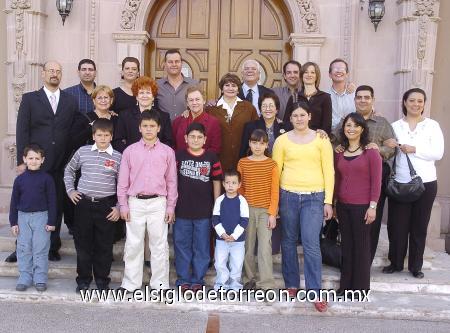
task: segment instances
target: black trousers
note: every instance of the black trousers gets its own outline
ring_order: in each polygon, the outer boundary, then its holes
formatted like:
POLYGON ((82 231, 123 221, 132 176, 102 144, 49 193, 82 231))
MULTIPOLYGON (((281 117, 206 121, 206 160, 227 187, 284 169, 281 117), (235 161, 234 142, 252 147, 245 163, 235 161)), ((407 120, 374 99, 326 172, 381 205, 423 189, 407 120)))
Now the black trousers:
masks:
POLYGON ((370 285, 371 250, 370 241, 370 236, 371 226, 365 223, 364 218, 369 205, 360 205, 344 204, 338 202, 336 208, 339 222, 339 226, 341 233, 341 243, 343 260, 342 263, 340 283, 340 288, 348 290, 370 290, 370 285))
POLYGON ((422 269, 424 252, 428 226, 431 214, 432 206, 437 193, 437 180, 432 182, 424 183, 425 189, 420 198, 411 203, 402 203, 389 198, 388 213, 389 258, 393 266, 398 270, 402 270, 404 266, 404 261, 409 243, 408 270, 412 272, 416 272, 422 269))
POLYGON ((114 196, 103 199, 99 202, 93 202, 84 198, 79 201, 75 207, 74 222, 74 237, 77 255, 77 272, 78 276, 76 280, 78 284, 91 284, 93 274, 97 287, 107 286, 110 281, 109 275, 111 267, 113 243, 115 226, 114 222, 107 220, 106 216, 111 212, 111 207, 115 207, 116 199, 114 196))
POLYGON ((383 162, 382 167, 382 181, 381 188, 380 197, 377 204, 376 217, 373 223, 370 224, 371 228, 370 232, 371 236, 371 263, 373 262, 376 252, 378 244, 381 225, 386 198, 385 190, 387 178, 389 177, 390 173, 390 167, 387 162, 383 162))
MULTIPOLYGON (((64 222, 68 228, 69 229, 73 229, 74 219, 75 206, 65 191, 64 200, 64 209, 63 207, 64 222)), ((81 170, 77 170, 76 173, 74 185, 74 188, 78 188, 78 183, 81 176, 81 170)))
POLYGON ((55 231, 51 232, 51 236, 50 238, 51 242, 50 247, 50 251, 57 251, 60 249, 61 245, 60 232, 63 213, 64 205, 64 199, 67 195, 65 191, 65 187, 63 179, 64 175, 64 170, 55 171, 49 172, 53 179, 55 184, 56 195, 57 205, 57 215, 56 220, 55 231))

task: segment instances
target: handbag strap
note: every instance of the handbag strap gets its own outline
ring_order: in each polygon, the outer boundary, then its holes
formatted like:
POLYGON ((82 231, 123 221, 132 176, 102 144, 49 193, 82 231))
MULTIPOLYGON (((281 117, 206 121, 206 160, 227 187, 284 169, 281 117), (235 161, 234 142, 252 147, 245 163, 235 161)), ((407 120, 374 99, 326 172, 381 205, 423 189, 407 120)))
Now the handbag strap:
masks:
MULTIPOLYGON (((417 174, 413 166, 407 153, 403 153, 407 156, 406 157, 410 173, 411 178, 413 179, 417 177, 417 174)), ((392 172, 391 176, 394 177, 395 177, 396 169, 396 162, 397 150, 398 148, 396 146, 395 151, 394 158, 392 166, 392 172)))

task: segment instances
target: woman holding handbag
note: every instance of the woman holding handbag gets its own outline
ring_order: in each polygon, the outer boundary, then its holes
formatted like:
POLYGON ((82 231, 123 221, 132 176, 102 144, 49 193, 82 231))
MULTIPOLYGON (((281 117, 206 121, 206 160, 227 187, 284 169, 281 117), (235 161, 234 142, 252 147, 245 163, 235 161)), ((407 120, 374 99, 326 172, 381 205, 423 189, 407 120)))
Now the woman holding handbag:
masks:
POLYGON ((335 155, 335 169, 336 173, 335 196, 337 200, 336 210, 341 233, 342 261, 340 287, 337 292, 338 296, 344 295, 345 290, 370 290, 370 282, 371 251, 370 240, 370 224, 376 219, 376 210, 381 188, 382 162, 379 152, 375 149, 365 149, 369 142, 369 129, 363 116, 355 112, 347 115, 340 130, 343 143, 344 151, 335 155))
POLYGON ((433 203, 437 193, 437 182, 435 162, 443 157, 444 149, 444 141, 443 134, 439 125, 436 121, 423 116, 426 94, 421 88, 413 88, 404 93, 402 103, 403 118, 392 124, 397 140, 391 139, 390 147, 398 147, 395 158, 395 168, 394 172, 397 185, 412 183, 412 175, 416 172, 423 182, 424 190, 420 196, 409 202, 404 202, 403 198, 389 196, 388 215, 389 257, 391 264, 383 268, 383 273, 389 274, 398 271, 402 271, 409 241, 408 269, 415 278, 423 278, 422 266, 427 230, 433 203))

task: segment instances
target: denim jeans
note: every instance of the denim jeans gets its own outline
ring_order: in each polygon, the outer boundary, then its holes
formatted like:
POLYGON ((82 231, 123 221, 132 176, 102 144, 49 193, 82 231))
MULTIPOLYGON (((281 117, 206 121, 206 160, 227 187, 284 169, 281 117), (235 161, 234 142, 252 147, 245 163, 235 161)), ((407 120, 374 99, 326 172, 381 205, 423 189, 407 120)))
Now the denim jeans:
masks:
POLYGON ((173 226, 173 236, 175 255, 175 264, 177 275, 176 285, 179 286, 183 284, 197 284, 204 285, 204 277, 208 269, 210 258, 210 236, 211 224, 210 219, 190 219, 176 218, 176 222, 173 226))
POLYGON ((23 284, 29 286, 33 283, 47 283, 48 277, 48 256, 50 245, 50 233, 45 230, 48 220, 48 211, 34 212, 24 212, 18 211, 18 220, 19 232, 17 240, 17 253, 19 276, 17 284, 23 284))
POLYGON ((232 289, 237 290, 242 289, 241 277, 245 253, 245 242, 228 242, 221 240, 216 240, 215 255, 215 267, 217 275, 214 289, 218 290, 221 286, 224 289, 232 289), (230 269, 227 267, 228 260, 230 269))
POLYGON ((286 288, 299 288, 300 284, 299 265, 297 250, 297 243, 300 233, 304 255, 304 270, 306 289, 318 291, 321 287, 322 273, 321 275, 322 261, 320 247, 320 233, 324 218, 323 214, 324 200, 324 192, 318 192, 310 194, 299 194, 281 189, 280 198, 280 211, 282 230, 282 239, 281 243, 282 255, 282 271, 286 288))

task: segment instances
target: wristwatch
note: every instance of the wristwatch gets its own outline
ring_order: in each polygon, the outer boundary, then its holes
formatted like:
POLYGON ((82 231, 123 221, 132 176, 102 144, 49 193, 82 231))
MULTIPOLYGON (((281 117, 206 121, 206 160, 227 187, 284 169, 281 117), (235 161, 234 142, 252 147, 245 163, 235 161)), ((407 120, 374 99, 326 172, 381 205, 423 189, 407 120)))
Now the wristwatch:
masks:
POLYGON ((377 204, 375 202, 374 204, 370 204, 370 206, 369 207, 373 209, 376 209, 377 208, 377 204))

